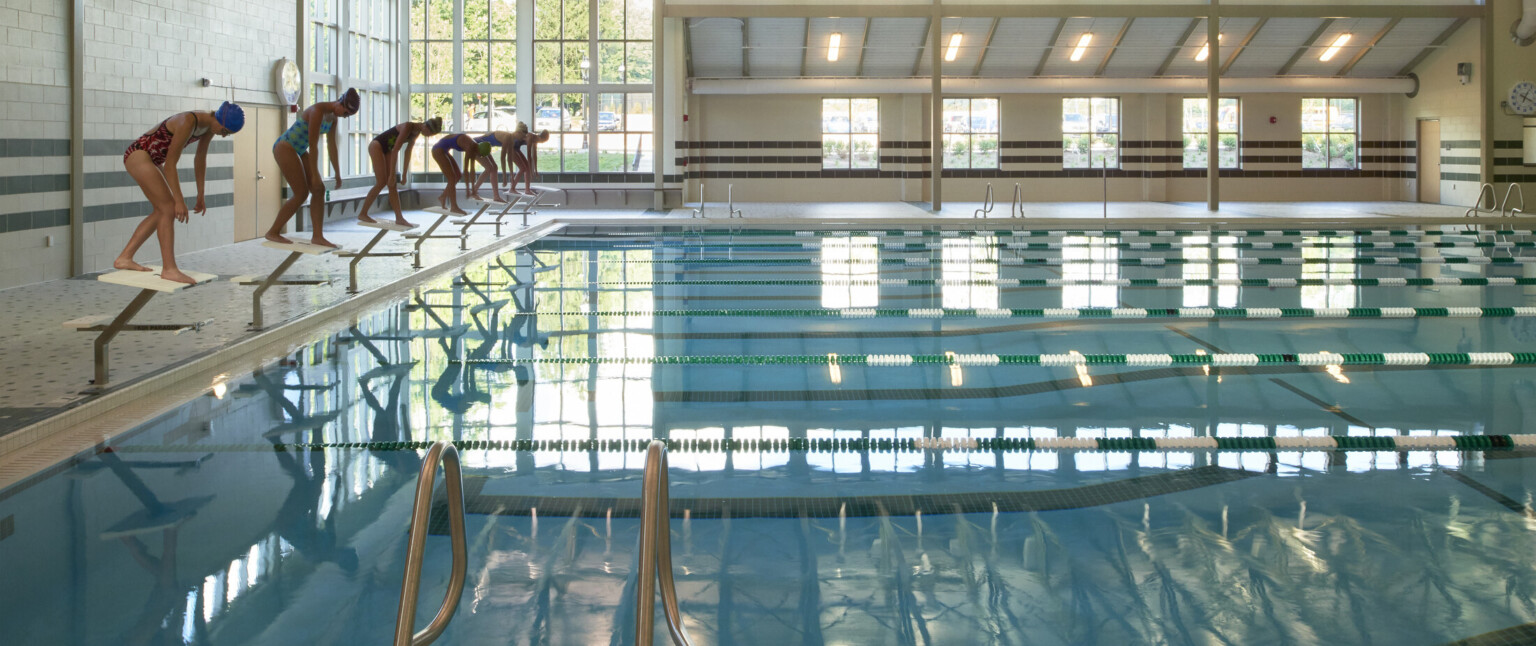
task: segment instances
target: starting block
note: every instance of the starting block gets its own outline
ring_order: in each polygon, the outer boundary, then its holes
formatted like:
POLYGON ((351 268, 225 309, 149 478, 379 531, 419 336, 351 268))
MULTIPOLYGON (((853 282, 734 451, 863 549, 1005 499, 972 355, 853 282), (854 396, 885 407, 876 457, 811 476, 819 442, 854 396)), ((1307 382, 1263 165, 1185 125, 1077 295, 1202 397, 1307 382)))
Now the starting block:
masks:
POLYGON ((359 262, 363 259, 369 257, 394 257, 410 255, 415 255, 415 252, 390 252, 372 253, 372 249, 391 231, 404 233, 416 229, 416 226, 404 226, 388 222, 357 222, 361 226, 375 229, 379 231, 359 252, 338 252, 338 256, 352 258, 349 267, 349 284, 348 293, 353 294, 359 293, 356 270, 359 262))
POLYGON ((239 276, 231 279, 234 283, 245 286, 257 285, 252 298, 253 314, 248 328, 253 331, 258 331, 264 328, 263 310, 261 300, 264 293, 273 285, 322 285, 331 283, 330 278, 281 280, 282 275, 303 255, 323 255, 338 251, 335 248, 299 242, 281 243, 270 241, 263 241, 261 246, 290 252, 288 256, 273 272, 266 276, 250 275, 239 276))
POLYGON ((109 384, 109 344, 119 333, 127 331, 170 331, 176 333, 199 330, 213 321, 211 319, 193 323, 157 324, 136 325, 129 323, 154 296, 160 293, 172 293, 216 280, 217 275, 185 270, 181 270, 196 281, 196 285, 167 280, 159 277, 160 267, 151 267, 149 272, 126 270, 109 272, 98 277, 98 281, 140 289, 139 293, 117 316, 104 315, 84 317, 65 322, 64 327, 86 332, 102 332, 93 343, 94 375, 93 388, 86 392, 98 392, 109 384))
POLYGON ((459 235, 445 234, 433 234, 451 216, 458 215, 442 207, 430 207, 425 210, 438 216, 434 222, 428 227, 424 233, 417 234, 413 233, 405 233, 404 237, 417 239, 414 246, 415 256, 413 263, 413 268, 418 269, 422 268, 420 250, 423 243, 429 239, 459 239, 461 250, 467 250, 467 242, 463 230, 459 235))

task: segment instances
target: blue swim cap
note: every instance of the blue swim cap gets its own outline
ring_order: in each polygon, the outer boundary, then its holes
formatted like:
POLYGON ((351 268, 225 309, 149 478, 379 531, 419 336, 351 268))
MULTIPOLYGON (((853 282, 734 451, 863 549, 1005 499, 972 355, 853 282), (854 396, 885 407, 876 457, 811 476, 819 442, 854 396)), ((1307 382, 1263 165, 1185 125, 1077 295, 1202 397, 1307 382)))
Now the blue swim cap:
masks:
POLYGON ((221 105, 214 113, 215 119, 232 134, 241 130, 244 124, 245 118, 242 108, 236 104, 231 102, 225 101, 221 105))

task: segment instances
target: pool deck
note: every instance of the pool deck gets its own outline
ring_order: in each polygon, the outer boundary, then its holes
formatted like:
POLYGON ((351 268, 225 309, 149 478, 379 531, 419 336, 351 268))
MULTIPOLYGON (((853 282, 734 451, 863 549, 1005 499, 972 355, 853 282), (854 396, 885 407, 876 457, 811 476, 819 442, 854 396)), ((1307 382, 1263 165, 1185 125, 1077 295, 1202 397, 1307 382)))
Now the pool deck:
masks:
MULTIPOLYGON (((95 335, 65 328, 63 322, 87 316, 116 314, 135 296, 136 290, 96 280, 97 274, 0 290, 0 324, 12 331, 0 340, 0 357, 7 370, 0 377, 0 458, 24 448, 28 454, 66 425, 82 440, 98 442, 134 419, 146 419, 164 409, 164 402, 208 389, 216 374, 243 372, 282 354, 322 330, 338 326, 366 308, 400 297, 409 286, 450 272, 489 251, 517 244, 563 223, 686 222, 711 225, 768 226, 787 220, 822 225, 879 220, 892 227, 971 223, 980 204, 953 202, 935 215, 925 204, 891 202, 883 203, 745 203, 736 205, 747 218, 726 220, 723 205, 708 205, 706 220, 694 219, 691 207, 663 212, 635 209, 551 209, 531 219, 529 230, 512 224, 498 240, 486 226, 472 230, 466 252, 451 240, 429 240, 423 247, 423 270, 413 270, 407 257, 366 259, 359 267, 360 296, 347 294, 347 259, 334 254, 303 256, 286 278, 327 277, 333 282, 319 286, 271 288, 264 300, 268 329, 261 333, 248 331, 253 287, 234 284, 228 278, 269 272, 286 256, 283 251, 263 247, 258 239, 181 255, 182 267, 218 275, 212 283, 153 299, 134 323, 209 322, 195 333, 122 334, 111 344, 112 389, 103 394, 85 395, 92 373, 91 346, 95 335)), ((1242 226, 1367 221, 1373 226, 1474 222, 1483 225, 1536 227, 1536 220, 1491 218, 1464 221, 1462 207, 1397 202, 1321 203, 1228 203, 1218 212, 1208 211, 1203 203, 1120 202, 1107 204, 1108 216, 1121 226, 1185 223, 1198 226, 1234 221, 1242 226)), ((1104 205, 1096 203, 1030 203, 1024 220, 1007 218, 1007 204, 995 206, 991 225, 1012 227, 1093 226, 1103 222, 1104 205)), ((327 236, 348 250, 360 248, 375 232, 350 220, 329 223, 327 236)), ((414 246, 414 241, 390 234, 376 251, 399 252, 414 246)), ((431 221, 431 215, 416 210, 408 215, 414 222, 431 221)))

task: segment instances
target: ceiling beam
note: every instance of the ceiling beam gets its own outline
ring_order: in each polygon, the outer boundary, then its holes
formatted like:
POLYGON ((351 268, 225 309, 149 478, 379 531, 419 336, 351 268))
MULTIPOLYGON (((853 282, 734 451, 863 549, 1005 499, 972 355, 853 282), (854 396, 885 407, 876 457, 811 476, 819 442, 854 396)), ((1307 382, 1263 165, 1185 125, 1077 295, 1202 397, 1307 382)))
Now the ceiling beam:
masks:
POLYGON ((862 77, 865 57, 870 36, 870 32, 872 24, 872 18, 866 18, 862 39, 860 53, 855 73, 855 77, 862 77))
POLYGON ((1441 46, 1471 19, 1462 18, 1457 20, 1438 36, 1398 72, 1396 76, 1406 76, 1439 47, 1441 46))
POLYGON ((927 46, 931 39, 931 30, 941 28, 935 25, 931 15, 927 17, 927 24, 923 30, 923 40, 918 49, 918 54, 909 77, 916 77, 925 54, 927 46))
POLYGON ((1393 29, 1401 22, 1402 18, 1394 18, 1381 30, 1353 57, 1336 73, 1336 76, 1347 76, 1353 68, 1357 64, 1393 29))
POLYGON ((1199 24, 1199 20, 1191 19, 1183 33, 1176 42, 1174 48, 1169 53, 1154 75, 1157 77, 1162 77, 1173 63, 1186 45, 1189 39, 1199 24))
POLYGON ((1298 63, 1301 58, 1323 35, 1337 21, 1333 17, 1326 20, 1312 33, 1304 44, 1297 49, 1297 50, 1275 75, 1277 76, 1284 76, 1298 63))
POLYGON ((1136 18, 1128 18, 1124 23, 1112 42, 1110 43, 1108 51, 1097 68, 1093 76, 1097 77, 1102 76, 1104 72, 1117 50, 1118 46, 1134 22, 1136 18))
POLYGON ((1051 36, 1048 40, 1048 45, 1043 52, 1033 72, 1032 77, 1037 77, 1041 76, 1047 63, 1052 55, 1063 30, 1065 26, 1066 18, 1059 18, 1051 36))
POLYGON ((802 52, 802 61, 799 76, 804 78, 807 74, 807 67, 811 45, 810 17, 804 18, 804 46, 802 52))
POLYGON ((1261 18, 1257 22, 1240 43, 1235 47, 1222 66, 1220 70, 1221 75, 1225 76, 1228 70, 1242 53, 1246 47, 1265 25, 1269 18, 1261 18))
MULTIPOLYGON (((742 17, 931 17, 931 7, 925 4, 791 4, 782 2, 756 4, 665 4, 662 15, 675 18, 742 17)), ((1470 18, 1482 15, 1483 6, 1470 4, 1450 4, 1432 5, 1296 4, 1223 4, 1220 15, 1231 18, 1310 18, 1333 17, 1372 18, 1470 18)), ((1181 3, 1159 4, 1020 4, 945 5, 943 11, 949 17, 1036 17, 1140 18, 1144 17, 1203 18, 1209 10, 1205 4, 1181 3)))
POLYGON ((993 19, 979 51, 977 60, 970 75, 972 77, 978 77, 986 56, 990 49, 990 45, 1001 18, 995 18, 993 19))

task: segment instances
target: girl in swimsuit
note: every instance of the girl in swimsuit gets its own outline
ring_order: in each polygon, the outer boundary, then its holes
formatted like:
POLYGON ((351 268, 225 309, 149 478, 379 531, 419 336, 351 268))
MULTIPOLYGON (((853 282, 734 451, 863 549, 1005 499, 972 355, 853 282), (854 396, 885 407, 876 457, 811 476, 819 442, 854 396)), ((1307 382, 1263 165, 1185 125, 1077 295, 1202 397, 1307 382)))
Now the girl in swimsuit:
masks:
POLYGON ((465 168, 468 174, 473 174, 473 164, 477 158, 489 158, 491 147, 489 143, 478 142, 472 137, 466 134, 451 134, 444 137, 433 146, 432 155, 444 177, 445 186, 439 200, 441 206, 461 215, 468 215, 457 203, 457 183, 463 175, 458 164, 453 158, 449 151, 463 151, 465 159, 465 168))
POLYGON ((434 136, 442 130, 442 118, 435 117, 422 122, 407 122, 396 125, 373 138, 368 149, 377 182, 364 199, 358 221, 371 223, 376 221, 368 216, 369 209, 380 192, 387 186, 389 190, 389 200, 396 216, 395 223, 405 226, 414 226, 404 219, 398 196, 397 183, 403 183, 409 172, 411 151, 418 135, 434 136), (405 152, 405 167, 397 180, 395 170, 402 147, 405 152))
MULTIPOLYGON (((490 178, 494 197, 494 201, 501 202, 502 198, 500 194, 498 178, 499 174, 493 155, 487 154, 478 160, 484 165, 484 170, 467 189, 466 195, 471 198, 483 200, 478 193, 480 185, 490 178)), ((492 133, 474 138, 474 142, 488 144, 493 148, 499 148, 503 146, 501 140, 497 137, 497 133, 492 133)))
POLYGON ((514 193, 532 195, 531 180, 536 171, 537 155, 537 144, 547 142, 550 136, 547 129, 536 134, 529 131, 526 124, 519 123, 518 129, 509 135, 503 148, 506 154, 516 166, 516 172, 511 181, 511 189, 514 193), (520 177, 524 180, 525 187, 523 192, 517 192, 516 185, 520 177), (525 146, 528 151, 525 155, 521 150, 525 146))
POLYGON ((198 142, 194 167, 197 195, 192 211, 201 214, 205 213, 204 182, 209 144, 214 135, 227 136, 241 130, 244 122, 243 110, 235 103, 225 102, 215 111, 179 113, 163 121, 131 144, 124 153, 124 166, 139 186, 152 206, 152 212, 135 229, 123 251, 114 261, 113 267, 122 270, 151 271, 132 259, 151 234, 157 234, 163 266, 160 276, 167 280, 192 284, 197 282, 178 269, 174 253, 174 222, 188 222, 188 213, 177 171, 177 164, 184 148, 194 140, 198 142))
MULTIPOLYGON (((355 89, 348 89, 337 101, 316 102, 301 112, 298 119, 274 144, 273 153, 292 192, 287 201, 283 204, 265 238, 273 242, 290 243, 281 233, 308 196, 310 203, 312 231, 311 244, 330 247, 338 246, 323 238, 323 221, 325 213, 325 192, 318 166, 316 141, 320 136, 330 134, 336 120, 356 114, 360 108, 360 97, 355 89)), ((327 139, 332 169, 335 174, 335 188, 341 188, 341 175, 335 135, 331 134, 327 139)))

